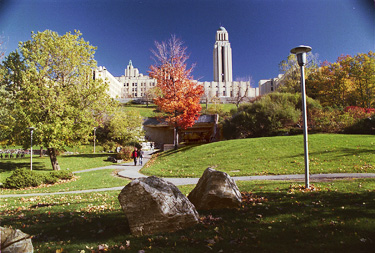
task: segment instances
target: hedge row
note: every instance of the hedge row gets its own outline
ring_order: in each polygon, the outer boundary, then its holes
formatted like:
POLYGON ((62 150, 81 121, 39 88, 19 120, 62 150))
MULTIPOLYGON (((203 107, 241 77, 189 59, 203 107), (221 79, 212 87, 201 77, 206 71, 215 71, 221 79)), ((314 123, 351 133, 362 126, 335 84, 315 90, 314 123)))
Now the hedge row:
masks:
POLYGON ((38 186, 42 184, 54 184, 60 180, 73 178, 73 173, 68 171, 55 171, 48 173, 38 173, 24 168, 20 168, 22 169, 17 169, 13 172, 11 176, 7 178, 4 184, 4 187, 10 189, 17 189, 29 187, 34 187, 38 186))

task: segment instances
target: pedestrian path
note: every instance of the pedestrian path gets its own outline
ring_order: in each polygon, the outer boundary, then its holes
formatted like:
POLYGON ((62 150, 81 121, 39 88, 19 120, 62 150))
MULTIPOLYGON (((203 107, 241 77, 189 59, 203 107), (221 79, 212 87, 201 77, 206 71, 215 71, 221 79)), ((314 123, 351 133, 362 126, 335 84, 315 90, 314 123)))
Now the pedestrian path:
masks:
MULTIPOLYGON (((145 151, 143 161, 143 165, 137 164, 135 167, 133 162, 124 163, 116 165, 112 165, 103 167, 95 168, 79 171, 73 172, 76 174, 92 171, 98 170, 109 169, 114 169, 119 170, 118 175, 121 177, 127 178, 132 180, 137 178, 144 177, 148 177, 145 175, 140 173, 140 171, 144 165, 149 161, 151 157, 153 152, 149 151, 145 151)), ((310 175, 310 181, 320 181, 336 179, 343 179, 366 178, 375 178, 375 173, 334 173, 330 174, 314 174, 310 175)), ((302 181, 306 178, 304 174, 295 174, 293 175, 269 175, 251 176, 247 176, 231 177, 236 181, 267 180, 295 180, 302 181)), ((105 188, 84 190, 64 192, 44 193, 16 194, 0 195, 0 198, 11 197, 21 197, 42 196, 51 195, 72 194, 94 192, 117 190, 121 190, 124 186, 119 187, 105 188)), ((182 185, 197 184, 199 178, 163 178, 163 179, 176 185, 182 185)))

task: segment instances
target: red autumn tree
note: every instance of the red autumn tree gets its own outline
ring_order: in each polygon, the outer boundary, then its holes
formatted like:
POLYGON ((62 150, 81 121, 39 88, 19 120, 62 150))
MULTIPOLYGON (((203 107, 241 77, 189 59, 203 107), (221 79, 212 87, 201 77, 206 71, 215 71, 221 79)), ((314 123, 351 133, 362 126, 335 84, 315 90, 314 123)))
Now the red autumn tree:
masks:
POLYGON ((154 102, 162 112, 165 112, 166 120, 174 129, 174 145, 176 149, 178 145, 178 133, 180 128, 185 129, 194 125, 195 121, 199 118, 199 114, 201 110, 200 99, 204 92, 203 87, 193 80, 193 78, 191 74, 194 66, 187 68, 187 64, 186 62, 189 57, 186 53, 186 48, 181 40, 172 35, 170 39, 166 42, 155 42, 156 50, 151 50, 154 56, 155 64, 150 67, 149 76, 157 80, 157 86, 160 90, 160 95, 154 99, 154 102))

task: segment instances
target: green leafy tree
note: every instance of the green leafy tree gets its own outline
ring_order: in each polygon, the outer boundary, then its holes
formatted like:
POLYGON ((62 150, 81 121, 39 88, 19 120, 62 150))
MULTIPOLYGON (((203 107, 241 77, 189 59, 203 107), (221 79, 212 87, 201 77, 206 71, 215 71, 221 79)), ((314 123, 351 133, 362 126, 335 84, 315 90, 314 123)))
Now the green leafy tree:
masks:
POLYGON ((15 137, 13 133, 12 126, 16 125, 16 120, 15 115, 10 112, 15 109, 16 96, 16 92, 19 91, 21 86, 23 82, 23 74, 26 70, 26 67, 22 58, 17 50, 8 55, 0 66, 1 75, 2 77, 0 81, 0 140, 10 143, 14 142, 15 137))
POLYGON ((325 61, 318 70, 309 75, 308 79, 306 80, 307 88, 307 94, 312 97, 320 100, 323 105, 343 107, 351 103, 350 101, 353 94, 353 87, 352 82, 349 78, 348 60, 350 61, 351 56, 342 56, 334 63, 329 63, 325 61))
MULTIPOLYGON (((301 86, 300 82, 301 74, 300 67, 298 64, 297 58, 295 54, 290 54, 287 59, 280 62, 279 67, 280 72, 284 74, 280 80, 280 85, 276 91, 282 92, 291 93, 301 92, 301 86)), ((318 67, 318 58, 317 54, 313 55, 310 51, 307 56, 307 63, 305 67, 305 78, 309 77, 309 74, 315 71, 318 67)))
POLYGON ((64 147, 86 142, 90 139, 93 127, 99 125, 105 112, 110 110, 115 104, 106 92, 108 88, 106 84, 100 80, 92 80, 92 70, 97 66, 94 58, 95 48, 83 39, 80 32, 70 33, 61 36, 49 29, 43 32, 32 33, 31 40, 19 43, 19 57, 17 52, 12 53, 5 64, 8 75, 2 84, 7 90, 8 94, 12 94, 12 106, 8 106, 15 123, 7 127, 11 129, 13 141, 26 145, 29 134, 27 127, 35 126, 34 137, 36 143, 47 147, 53 169, 58 171, 59 167, 56 157, 56 150, 60 150, 64 147), (24 68, 19 77, 17 70, 24 68))
POLYGON ((143 120, 141 116, 138 111, 116 111, 110 119, 108 123, 108 137, 113 140, 120 144, 125 145, 130 143, 139 141, 139 140, 143 134, 142 125, 143 120))
MULTIPOLYGON (((292 128, 301 121, 301 108, 302 102, 300 94, 280 93, 271 93, 259 98, 255 101, 253 103, 241 105, 231 118, 225 119, 223 123, 223 138, 230 139, 268 136, 276 135, 281 129, 292 128)), ((308 104, 308 108, 313 108, 320 107, 320 104, 309 99, 307 102, 308 104)))
POLYGON ((375 107, 375 53, 371 51, 366 54, 360 53, 350 59, 349 63, 349 74, 352 79, 354 83, 355 91, 355 99, 358 105, 366 108, 375 107))

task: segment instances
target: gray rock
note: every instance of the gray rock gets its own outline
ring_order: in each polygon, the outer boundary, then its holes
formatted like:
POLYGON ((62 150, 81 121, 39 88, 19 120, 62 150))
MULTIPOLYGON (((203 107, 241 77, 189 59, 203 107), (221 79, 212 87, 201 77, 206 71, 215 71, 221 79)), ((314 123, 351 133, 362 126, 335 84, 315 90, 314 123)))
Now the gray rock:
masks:
POLYGON ((134 180, 123 188, 118 198, 122 208, 128 220, 130 229, 132 234, 137 236, 165 232, 171 232, 189 227, 198 223, 199 216, 194 206, 180 191, 175 185, 155 176, 144 178, 139 178, 134 180))
POLYGON ((0 227, 1 239, 1 247, 0 251, 3 253, 29 253, 33 252, 33 247, 32 243, 31 238, 28 234, 23 233, 21 230, 9 228, 0 227))
POLYGON ((207 210, 216 209, 233 208, 237 208, 240 204, 242 200, 241 194, 235 182, 227 173, 215 170, 211 168, 207 168, 204 172, 202 176, 199 180, 196 186, 190 193, 188 196, 188 198, 195 206, 197 210, 207 210))

